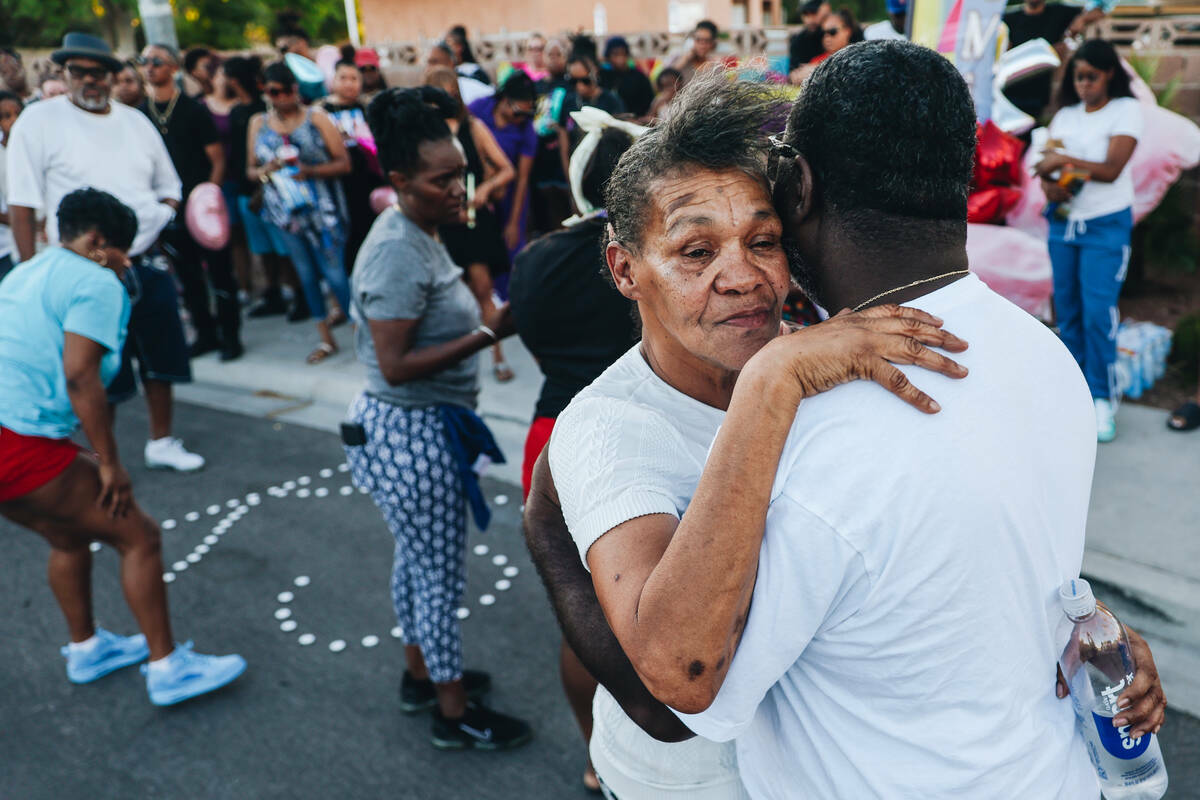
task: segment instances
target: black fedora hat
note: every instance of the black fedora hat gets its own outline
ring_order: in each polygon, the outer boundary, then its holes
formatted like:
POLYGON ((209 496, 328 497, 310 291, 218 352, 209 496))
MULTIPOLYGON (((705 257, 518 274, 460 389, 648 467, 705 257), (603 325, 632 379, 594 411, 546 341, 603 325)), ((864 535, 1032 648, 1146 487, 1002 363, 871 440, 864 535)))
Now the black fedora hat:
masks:
POLYGON ((51 54, 52 61, 61 65, 71 58, 86 58, 95 60, 100 62, 114 72, 122 68, 122 62, 114 56, 111 47, 102 39, 82 32, 69 32, 64 36, 62 47, 51 54))

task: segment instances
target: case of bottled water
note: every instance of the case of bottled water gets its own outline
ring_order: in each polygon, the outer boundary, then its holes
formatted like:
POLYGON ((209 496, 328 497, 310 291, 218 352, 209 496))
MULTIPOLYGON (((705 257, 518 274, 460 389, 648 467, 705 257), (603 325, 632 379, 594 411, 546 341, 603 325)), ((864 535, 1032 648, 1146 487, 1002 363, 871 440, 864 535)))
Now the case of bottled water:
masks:
POLYGON ((1060 660, 1061 669, 1067 680, 1079 727, 1085 741, 1090 759, 1100 779, 1102 792, 1106 800, 1158 800, 1167 791, 1168 778, 1157 739, 1150 732, 1134 739, 1128 726, 1114 727, 1113 720, 1119 713, 1118 698, 1134 680, 1135 668, 1126 631, 1117 618, 1105 608, 1098 608, 1089 583, 1081 578, 1065 582, 1059 591, 1065 614, 1075 623, 1070 640, 1060 660))

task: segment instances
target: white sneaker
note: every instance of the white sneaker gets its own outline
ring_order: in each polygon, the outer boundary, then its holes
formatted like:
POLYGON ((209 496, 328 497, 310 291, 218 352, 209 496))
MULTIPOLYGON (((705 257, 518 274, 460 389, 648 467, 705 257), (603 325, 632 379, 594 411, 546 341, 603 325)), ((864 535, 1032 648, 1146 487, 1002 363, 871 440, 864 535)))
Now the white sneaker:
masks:
POLYGON ((1094 398, 1094 402, 1097 425, 1097 441, 1104 443, 1114 441, 1116 433, 1116 428, 1112 403, 1108 399, 1100 398, 1094 398))
POLYGON ((189 472, 201 469, 205 464, 205 459, 201 456, 185 449, 181 440, 174 437, 169 436, 149 441, 145 444, 144 455, 146 467, 150 469, 171 469, 183 472, 189 472))

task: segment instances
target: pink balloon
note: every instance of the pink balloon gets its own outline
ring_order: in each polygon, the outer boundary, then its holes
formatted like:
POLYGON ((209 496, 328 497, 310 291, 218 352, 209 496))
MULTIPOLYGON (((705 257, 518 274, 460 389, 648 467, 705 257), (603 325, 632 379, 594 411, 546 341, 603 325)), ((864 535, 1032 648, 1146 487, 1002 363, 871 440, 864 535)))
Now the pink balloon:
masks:
POLYGON ((380 214, 386 208, 396 203, 398 199, 395 190, 389 186, 382 186, 373 190, 370 195, 370 206, 376 215, 380 214))
POLYGON ((332 82, 336 67, 337 62, 342 59, 341 51, 337 46, 327 44, 318 48, 315 54, 315 62, 324 75, 325 83, 327 89, 332 90, 332 82))
POLYGON ((220 250, 228 244, 230 233, 230 224, 228 212, 222 191, 216 184, 209 182, 198 184, 187 199, 185 221, 188 229, 195 241, 205 248, 211 250, 220 250))
POLYGON ((1029 313, 1042 319, 1050 319, 1050 300, 1052 293, 1052 271, 1046 237, 1039 238, 1012 227, 968 223, 967 250, 970 269, 993 290, 1029 313))

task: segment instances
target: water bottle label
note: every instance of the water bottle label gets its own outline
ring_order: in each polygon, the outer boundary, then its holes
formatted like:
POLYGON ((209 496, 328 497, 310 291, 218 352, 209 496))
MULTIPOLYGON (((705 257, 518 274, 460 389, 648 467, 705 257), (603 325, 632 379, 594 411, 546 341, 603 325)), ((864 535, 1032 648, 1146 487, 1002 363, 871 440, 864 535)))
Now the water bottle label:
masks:
POLYGON ((1099 739, 1104 749, 1111 755, 1119 759, 1127 760, 1136 758, 1144 753, 1149 746, 1152 738, 1149 734, 1133 739, 1129 737, 1129 725, 1118 728, 1112 725, 1112 718, 1103 716, 1092 712, 1093 721, 1097 730, 1099 739))

